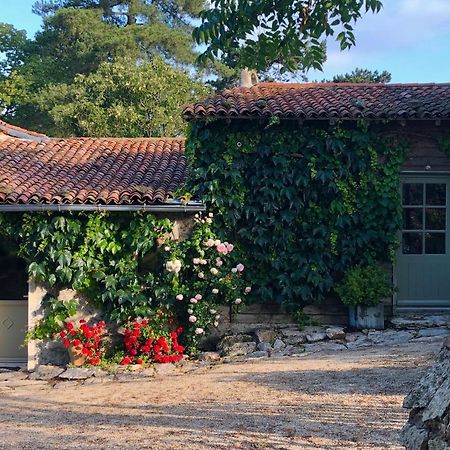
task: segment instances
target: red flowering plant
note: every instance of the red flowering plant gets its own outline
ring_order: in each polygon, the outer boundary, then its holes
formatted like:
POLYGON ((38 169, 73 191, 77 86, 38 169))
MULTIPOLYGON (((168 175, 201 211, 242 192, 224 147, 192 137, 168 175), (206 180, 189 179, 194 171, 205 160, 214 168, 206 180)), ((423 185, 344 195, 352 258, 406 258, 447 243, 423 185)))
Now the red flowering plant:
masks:
POLYGON ((158 363, 172 363, 182 360, 185 348, 178 341, 179 337, 182 332, 182 328, 172 329, 173 325, 173 318, 169 312, 158 310, 152 319, 138 319, 124 326, 124 339, 125 355, 120 363, 120 365, 158 363))
POLYGON ((104 349, 103 342, 102 342, 105 332, 106 325, 104 321, 100 321, 92 326, 89 326, 84 319, 81 319, 78 326, 70 322, 65 323, 64 329, 59 334, 64 346, 68 348, 72 346, 76 350, 81 352, 86 358, 86 363, 93 365, 98 365, 101 361, 102 356, 104 349))

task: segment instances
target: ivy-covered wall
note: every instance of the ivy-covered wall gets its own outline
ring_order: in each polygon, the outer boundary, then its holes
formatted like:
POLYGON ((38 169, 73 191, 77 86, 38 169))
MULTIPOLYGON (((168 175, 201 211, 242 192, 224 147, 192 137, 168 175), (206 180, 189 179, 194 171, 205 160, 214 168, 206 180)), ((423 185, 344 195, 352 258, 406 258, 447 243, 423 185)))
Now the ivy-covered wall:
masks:
POLYGON ((374 260, 385 262, 393 259, 397 245, 397 232, 401 223, 399 183, 400 171, 407 149, 406 142, 399 142, 394 138, 382 138, 382 126, 373 127, 360 123, 348 122, 331 126, 328 122, 321 122, 300 124, 296 121, 281 121, 274 118, 268 121, 244 120, 202 122, 192 123, 187 144, 187 155, 191 165, 188 188, 193 195, 200 197, 215 214, 215 228, 237 242, 255 286, 253 300, 298 305, 321 300, 331 293, 334 285, 350 267, 374 260))

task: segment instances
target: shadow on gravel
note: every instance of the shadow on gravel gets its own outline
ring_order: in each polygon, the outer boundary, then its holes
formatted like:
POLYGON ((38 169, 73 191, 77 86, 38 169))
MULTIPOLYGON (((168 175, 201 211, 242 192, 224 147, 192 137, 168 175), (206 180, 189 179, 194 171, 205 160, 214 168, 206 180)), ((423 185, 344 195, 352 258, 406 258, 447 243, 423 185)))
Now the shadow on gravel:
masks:
MULTIPOLYGON (((421 377, 428 367, 415 367, 392 367, 360 368, 348 370, 301 370, 260 373, 248 373, 239 377, 239 381, 264 385, 272 389, 285 390, 298 393, 315 394, 350 394, 375 395, 406 395, 412 387, 421 377)), ((224 378, 224 382, 236 380, 235 376, 229 379, 224 378)))
MULTIPOLYGON (((163 406, 151 404, 137 405, 124 401, 123 405, 108 405, 96 404, 95 400, 87 404, 56 402, 40 399, 31 404, 26 399, 9 397, 1 399, 0 420, 0 448, 31 449, 120 449, 124 448, 171 449, 195 448, 202 449, 269 449, 273 450, 300 449, 320 449, 329 450, 353 448, 377 449, 398 448, 398 430, 403 425, 405 418, 400 409, 377 402, 373 411, 355 403, 345 405, 327 401, 319 396, 311 396, 301 402, 295 400, 279 402, 275 399, 260 399, 254 402, 203 402, 200 398, 197 403, 188 402, 179 405, 163 406), (16 446, 2 447, 2 443, 9 442, 8 432, 15 437, 16 446), (343 445, 336 445, 337 440, 343 445)), ((120 384, 121 389, 126 389, 126 385, 120 384)))

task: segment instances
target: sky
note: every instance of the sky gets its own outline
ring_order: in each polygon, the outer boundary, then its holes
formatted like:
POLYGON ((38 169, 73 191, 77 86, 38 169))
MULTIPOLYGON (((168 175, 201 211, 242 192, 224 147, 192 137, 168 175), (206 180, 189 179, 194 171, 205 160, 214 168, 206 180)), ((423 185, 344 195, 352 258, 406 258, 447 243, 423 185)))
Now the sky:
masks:
MULTIPOLYGON (((392 82, 402 83, 413 82, 450 82, 450 0, 384 0, 384 9, 378 14, 367 13, 355 26, 357 46, 348 51, 341 52, 332 40, 328 44, 328 59, 324 66, 324 72, 311 71, 308 75, 308 79, 315 80, 330 79, 335 75, 349 72, 358 67, 381 71, 388 70, 392 75, 392 82)), ((0 0, 1 10, 0 21, 12 24, 19 29, 25 29, 30 38, 41 27, 42 19, 30 11, 35 0, 0 0)))

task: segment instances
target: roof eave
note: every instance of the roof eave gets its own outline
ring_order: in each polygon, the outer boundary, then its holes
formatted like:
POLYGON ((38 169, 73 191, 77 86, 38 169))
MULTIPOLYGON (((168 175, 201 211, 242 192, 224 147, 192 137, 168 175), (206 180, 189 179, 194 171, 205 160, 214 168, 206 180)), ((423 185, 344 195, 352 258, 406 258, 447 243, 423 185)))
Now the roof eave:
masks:
POLYGON ((115 212, 121 212, 178 213, 192 213, 205 211, 207 207, 201 202, 193 201, 186 203, 176 201, 160 204, 122 205, 86 204, 0 204, 0 212, 64 212, 68 211, 77 212, 100 212, 104 211, 115 212))

